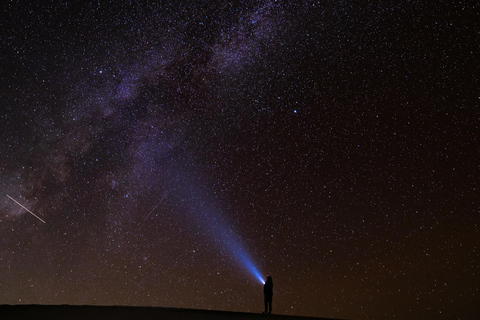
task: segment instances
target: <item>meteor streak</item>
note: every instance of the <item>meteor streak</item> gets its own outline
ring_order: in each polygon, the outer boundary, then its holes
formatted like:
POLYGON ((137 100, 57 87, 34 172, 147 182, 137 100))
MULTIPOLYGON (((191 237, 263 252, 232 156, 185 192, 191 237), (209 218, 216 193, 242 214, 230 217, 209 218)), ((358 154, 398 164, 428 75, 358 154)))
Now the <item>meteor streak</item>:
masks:
POLYGON ((139 287, 145 290, 147 289, 141 285, 137 282, 128 277, 124 274, 122 274, 124 277, 135 284, 139 287))
POLYGON ((17 201, 8 195, 7 196, 7 197, 14 201, 16 203, 24 209, 30 213, 42 222, 45 223, 47 223, 31 211, 25 207, 17 201))
POLYGON ((158 206, 165 198, 167 195, 167 191, 161 199, 150 212, 144 219, 142 222, 145 222, 147 219, 153 212, 158 206))

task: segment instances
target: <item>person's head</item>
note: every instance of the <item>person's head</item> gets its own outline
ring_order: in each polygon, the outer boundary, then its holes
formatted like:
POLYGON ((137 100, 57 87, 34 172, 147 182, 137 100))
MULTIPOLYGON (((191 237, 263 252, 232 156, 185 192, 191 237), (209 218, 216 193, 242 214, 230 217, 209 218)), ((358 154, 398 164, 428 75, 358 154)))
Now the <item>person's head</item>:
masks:
POLYGON ((267 281, 272 281, 272 278, 269 274, 267 277, 267 281))

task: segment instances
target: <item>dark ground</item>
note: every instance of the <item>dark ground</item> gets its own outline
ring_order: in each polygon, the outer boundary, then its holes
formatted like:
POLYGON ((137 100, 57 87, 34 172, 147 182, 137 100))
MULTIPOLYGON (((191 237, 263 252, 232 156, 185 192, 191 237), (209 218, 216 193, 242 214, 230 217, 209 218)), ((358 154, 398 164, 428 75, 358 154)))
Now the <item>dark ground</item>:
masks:
POLYGON ((263 319, 267 318, 273 320, 302 320, 315 319, 320 320, 328 318, 321 318, 275 315, 267 315, 248 313, 187 309, 140 307, 108 306, 79 306, 61 305, 57 306, 39 305, 2 305, 0 308, 0 319, 46 319, 53 320, 57 319, 84 320, 107 319, 113 320, 128 319, 174 319, 178 320, 187 319, 217 320, 224 319, 263 319))

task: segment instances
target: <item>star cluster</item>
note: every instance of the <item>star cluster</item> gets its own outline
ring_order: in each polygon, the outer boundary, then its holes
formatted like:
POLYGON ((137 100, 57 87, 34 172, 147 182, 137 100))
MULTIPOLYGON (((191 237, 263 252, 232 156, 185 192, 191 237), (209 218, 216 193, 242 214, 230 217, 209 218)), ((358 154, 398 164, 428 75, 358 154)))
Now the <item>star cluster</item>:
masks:
POLYGON ((0 144, 0 304, 68 304, 153 306, 261 312, 263 307, 262 286, 245 265, 272 276, 274 284, 273 313, 355 319, 466 318, 480 316, 478 164, 479 103, 476 23, 479 6, 455 1, 430 4, 423 2, 269 1, 141 1, 121 2, 93 1, 6 2, 1 5, 0 144), (45 220, 44 224, 10 198, 45 220))

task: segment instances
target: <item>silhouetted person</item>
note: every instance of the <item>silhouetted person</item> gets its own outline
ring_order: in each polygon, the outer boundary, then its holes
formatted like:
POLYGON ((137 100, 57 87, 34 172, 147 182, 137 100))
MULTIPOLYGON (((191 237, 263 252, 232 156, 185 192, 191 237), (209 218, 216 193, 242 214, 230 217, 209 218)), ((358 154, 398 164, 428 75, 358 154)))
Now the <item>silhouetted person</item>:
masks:
POLYGON ((272 306, 273 288, 273 283, 272 278, 271 276, 267 276, 267 280, 264 285, 264 292, 265 314, 271 314, 272 310, 272 306))

